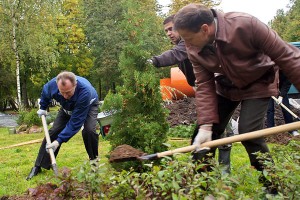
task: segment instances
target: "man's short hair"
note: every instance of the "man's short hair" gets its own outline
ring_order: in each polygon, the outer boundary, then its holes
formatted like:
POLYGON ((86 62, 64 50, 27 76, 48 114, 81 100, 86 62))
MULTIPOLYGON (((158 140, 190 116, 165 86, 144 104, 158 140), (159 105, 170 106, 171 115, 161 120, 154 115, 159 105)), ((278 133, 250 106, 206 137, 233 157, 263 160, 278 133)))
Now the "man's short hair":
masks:
POLYGON ((65 85, 65 80, 70 80, 70 81, 73 85, 74 87, 77 83, 76 75, 72 72, 66 71, 62 71, 64 72, 59 73, 56 78, 56 82, 57 84, 60 80, 61 82, 61 83, 64 87, 65 85))
POLYGON ((208 24, 208 25, 212 24, 214 20, 214 16, 212 11, 208 8, 207 7, 200 4, 193 3, 186 6, 185 6, 178 11, 174 18, 174 28, 177 30, 182 29, 191 31, 195 33, 199 32, 203 24, 208 24))
POLYGON ((163 26, 164 25, 170 22, 173 22, 174 20, 175 15, 174 14, 170 16, 169 16, 166 18, 165 19, 163 22, 163 26))

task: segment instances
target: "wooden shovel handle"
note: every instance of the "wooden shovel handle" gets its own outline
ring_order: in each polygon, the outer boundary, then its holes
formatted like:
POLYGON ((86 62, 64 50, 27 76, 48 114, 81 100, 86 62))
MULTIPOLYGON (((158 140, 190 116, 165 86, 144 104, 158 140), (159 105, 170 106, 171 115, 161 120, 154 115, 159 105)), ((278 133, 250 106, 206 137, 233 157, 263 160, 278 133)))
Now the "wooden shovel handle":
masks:
MULTIPOLYGON (((47 124, 45 115, 42 115, 41 117, 44 130, 46 140, 47 144, 51 144, 51 140, 49 134, 47 124)), ((56 165, 56 161, 53 149, 50 148, 49 151, 50 156, 52 165, 56 165)))
POLYGON ((299 120, 299 117, 294 113, 287 107, 281 102, 282 103, 278 103, 278 99, 276 97, 272 96, 272 99, 278 104, 282 107, 288 112, 295 118, 298 120, 299 120))
MULTIPOLYGON (((300 127, 300 122, 294 122, 292 123, 291 123, 275 127, 269 128, 237 135, 220 139, 207 142, 201 144, 201 148, 205 147, 209 147, 210 148, 231 143, 249 140, 266 136, 285 132, 299 129, 300 127)), ((191 145, 186 147, 178 148, 176 149, 163 152, 157 153, 157 157, 159 158, 164 156, 168 156, 172 155, 176 153, 183 153, 190 152, 196 149, 196 145, 191 145)))

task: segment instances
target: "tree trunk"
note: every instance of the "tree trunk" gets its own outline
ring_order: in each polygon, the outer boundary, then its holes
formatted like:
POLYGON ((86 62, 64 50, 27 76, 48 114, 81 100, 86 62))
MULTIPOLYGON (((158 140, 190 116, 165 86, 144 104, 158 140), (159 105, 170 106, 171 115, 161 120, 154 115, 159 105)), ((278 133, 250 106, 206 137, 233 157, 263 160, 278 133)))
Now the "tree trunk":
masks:
POLYGON ((24 108, 30 108, 30 107, 27 94, 27 81, 25 77, 27 76, 25 75, 22 82, 22 88, 21 92, 22 96, 22 104, 24 108))
POLYGON ((12 48, 15 55, 16 67, 16 71, 17 85, 17 89, 18 101, 17 103, 19 108, 23 107, 22 106, 21 97, 20 77, 20 59, 19 55, 17 42, 16 37, 17 20, 15 14, 15 13, 12 9, 12 35, 13 39, 12 48))
POLYGON ((18 109, 18 108, 15 101, 13 99, 9 99, 9 102, 12 108, 12 109, 17 111, 18 109))

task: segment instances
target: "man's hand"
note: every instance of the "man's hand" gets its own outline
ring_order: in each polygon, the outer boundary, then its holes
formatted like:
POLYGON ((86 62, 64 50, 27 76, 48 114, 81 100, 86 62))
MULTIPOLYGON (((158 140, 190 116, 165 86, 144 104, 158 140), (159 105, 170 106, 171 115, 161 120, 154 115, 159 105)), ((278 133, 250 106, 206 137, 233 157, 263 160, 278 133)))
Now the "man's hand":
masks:
POLYGON ((199 131, 198 129, 198 134, 196 136, 194 140, 193 145, 197 145, 197 147, 196 151, 199 151, 200 149, 200 145, 205 142, 208 142, 212 140, 212 136, 211 125, 203 125, 205 126, 200 126, 199 131))
POLYGON ((60 145, 58 141, 56 140, 54 141, 50 144, 46 144, 46 150, 49 154, 49 149, 51 149, 52 147, 54 153, 56 150, 60 145))
POLYGON ((147 59, 146 63, 147 61, 147 64, 149 64, 153 65, 153 60, 151 59, 147 59))
POLYGON ((45 115, 47 115, 47 111, 45 110, 39 109, 37 112, 38 116, 41 117, 43 115, 47 116, 45 115))

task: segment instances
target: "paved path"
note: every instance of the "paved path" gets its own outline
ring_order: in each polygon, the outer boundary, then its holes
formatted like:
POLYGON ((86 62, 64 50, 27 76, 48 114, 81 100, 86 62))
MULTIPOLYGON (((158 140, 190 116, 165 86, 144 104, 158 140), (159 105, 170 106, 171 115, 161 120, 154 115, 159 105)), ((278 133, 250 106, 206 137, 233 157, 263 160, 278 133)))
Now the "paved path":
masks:
POLYGON ((15 115, 9 115, 1 113, 0 114, 0 127, 9 127, 11 126, 16 127, 18 125, 16 121, 17 120, 17 116, 15 115))

